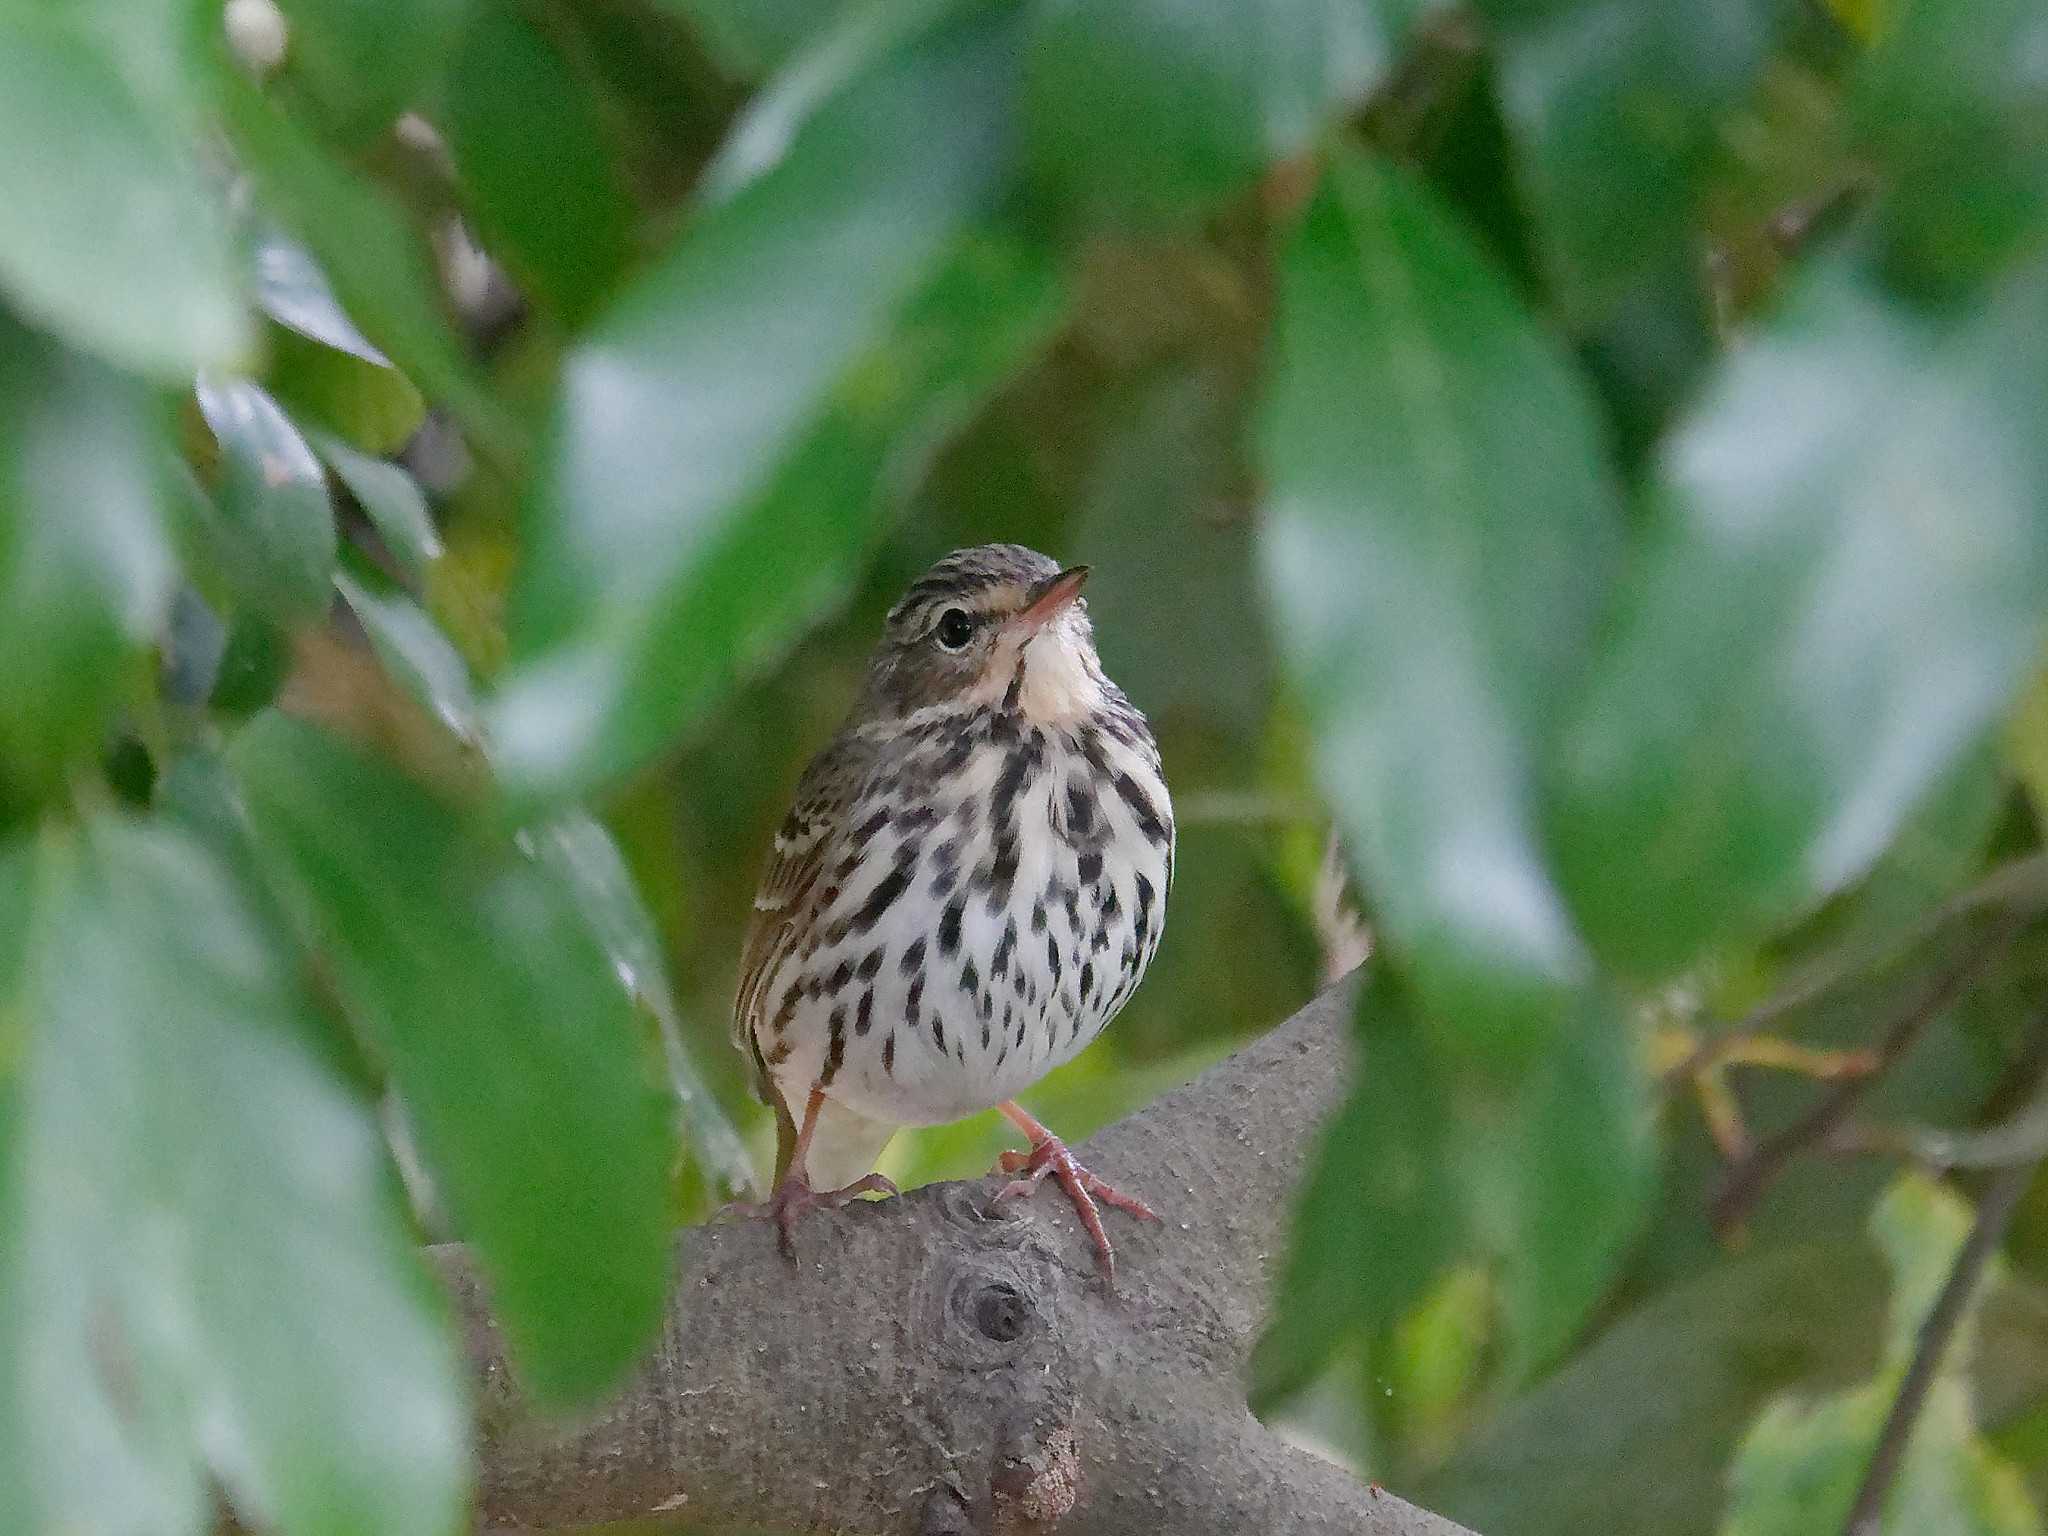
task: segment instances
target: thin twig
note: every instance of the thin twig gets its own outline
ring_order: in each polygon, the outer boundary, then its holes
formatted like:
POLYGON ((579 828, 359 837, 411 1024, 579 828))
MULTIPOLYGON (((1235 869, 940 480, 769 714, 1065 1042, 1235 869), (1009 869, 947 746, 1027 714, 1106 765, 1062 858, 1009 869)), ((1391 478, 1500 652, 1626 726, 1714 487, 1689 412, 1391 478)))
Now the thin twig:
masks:
POLYGON ((2048 1045, 2048 1007, 2038 1010, 2016 1055, 2001 1074, 1979 1114, 1980 1128, 1966 1131, 1886 1126, 1842 1126, 1830 1139, 1830 1150, 1849 1154, 1901 1157, 1944 1172, 1960 1169, 1990 1170, 2035 1163, 2048 1157, 2048 1045))
POLYGON ((2011 942, 2026 919, 2024 914, 2009 914, 1975 938, 1890 1024, 1876 1048, 1876 1067, 1868 1074, 1838 1081, 1797 1121, 1759 1142, 1750 1154, 1730 1168, 1713 1203, 1712 1220, 1716 1230, 1725 1233, 1741 1224, 1762 1194, 1800 1151, 1826 1143, 1867 1092, 1910 1050, 1924 1031, 2011 942))
POLYGON ((1701 1040, 1687 1056, 1663 1073, 1662 1087, 1676 1092, 1742 1042, 1756 1036, 1785 1015, 1827 993, 1852 976, 1877 964, 1886 954, 1918 942, 1956 918, 1984 908, 2009 904, 2030 912, 2048 901, 2048 854, 2035 853, 1999 865, 1977 883, 1931 911, 1879 950, 1864 942, 1840 945, 1800 968, 1788 982, 1730 1028, 1701 1040))
POLYGON ((1989 1181, 1978 1204, 1975 1222, 1932 1309, 1920 1326, 1911 1361, 1894 1400, 1843 1529, 1845 1536, 1880 1536, 1884 1504, 1900 1471, 1916 1420, 1968 1304, 2039 1164, 2004 1168, 1989 1181))

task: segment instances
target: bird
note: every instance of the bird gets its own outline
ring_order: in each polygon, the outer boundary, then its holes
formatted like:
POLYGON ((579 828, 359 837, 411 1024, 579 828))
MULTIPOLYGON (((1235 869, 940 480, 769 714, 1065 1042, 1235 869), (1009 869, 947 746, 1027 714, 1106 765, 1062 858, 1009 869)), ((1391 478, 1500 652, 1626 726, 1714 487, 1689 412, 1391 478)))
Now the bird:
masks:
POLYGON ((1082 1166, 1061 1139, 1018 1104, 1017 1096, 1089 1045, 1132 996, 1159 945, 1175 860, 1175 826, 1159 748, 1146 718, 1102 670, 1082 589, 1090 572, 1011 542, 957 549, 934 562, 889 611, 856 700, 840 729, 806 767, 775 837, 745 933, 732 1032, 778 1125, 776 1172, 770 1199, 737 1210, 775 1221, 790 1258, 800 1213, 898 1189, 873 1164, 900 1127, 950 1123, 994 1106, 1024 1134, 1029 1150, 1005 1152, 996 1169, 1015 1175, 991 1205, 1028 1195, 1050 1176, 1070 1200, 1112 1288, 1116 1263, 1100 1207, 1156 1221, 1155 1212, 1082 1166))

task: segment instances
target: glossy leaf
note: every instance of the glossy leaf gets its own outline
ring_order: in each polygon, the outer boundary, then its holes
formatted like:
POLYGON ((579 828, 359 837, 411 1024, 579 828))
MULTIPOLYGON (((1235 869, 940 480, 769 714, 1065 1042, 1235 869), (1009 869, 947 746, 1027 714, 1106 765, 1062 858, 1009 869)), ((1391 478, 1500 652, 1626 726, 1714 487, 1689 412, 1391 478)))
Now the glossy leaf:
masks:
POLYGON ((692 1056, 654 922, 610 833, 589 813, 572 808, 530 833, 539 862, 554 872, 580 908, 625 985, 655 1019, 681 1130, 709 1183, 729 1195, 750 1194, 755 1184, 753 1165, 744 1142, 711 1091, 692 1056))
POLYGON ((385 196, 352 173, 299 124, 273 107, 254 86, 229 70, 219 77, 219 105, 241 160, 257 184, 268 208, 301 240, 327 278, 353 324, 417 385, 454 413, 484 450, 512 462, 520 456, 519 436, 503 410, 482 386, 439 306, 435 278, 412 231, 385 196))
POLYGON ((1148 217, 1197 207, 1250 184, 1267 166, 1307 148, 1327 120, 1360 101, 1383 74, 1412 14, 1424 8, 1420 0, 1289 0, 1249 6, 1222 0, 1048 0, 1037 7, 1030 42, 1027 96, 1034 170, 1072 205, 1148 217))
POLYGON ((1723 116, 1744 100, 1760 73, 1784 7, 1776 0, 1483 0, 1479 8, 1495 26, 1503 107, 1523 151, 1524 172, 1558 290, 1570 314, 1588 319, 1604 315, 1635 283, 1694 241, 1703 179, 1723 116))
POLYGON ((404 467, 361 451, 332 433, 316 433, 313 438, 315 448, 376 528, 393 555, 417 576, 442 553, 442 542, 417 481, 404 467))
POLYGON ((256 240, 254 256, 257 300, 264 313, 300 335, 378 366, 390 367, 389 360, 366 339, 345 312, 320 266, 303 246, 272 228, 256 240))
POLYGON ((0 207, 0 288, 25 314, 123 366, 173 379, 200 368, 231 364, 244 354, 252 340, 224 211, 169 124, 159 120, 136 98, 107 57, 55 10, 0 6, 0 207))
POLYGON ((0 700, 0 771, 35 779, 58 778, 99 741, 103 725, 137 670, 130 665, 166 621, 177 567, 159 503, 161 425, 148 395, 128 378, 21 330, 0 313, 0 652, 7 670, 0 700))
POLYGON ((1535 813, 1539 748, 1581 664, 1618 541, 1618 508, 1583 387, 1461 235, 1399 174, 1349 156, 1339 158, 1284 254, 1277 350, 1261 442, 1268 497, 1261 551, 1276 629, 1315 728, 1317 763, 1387 937, 1411 966, 1435 1028, 1513 1053, 1532 1049, 1585 967, 1580 945, 1548 870, 1535 813))
POLYGON ((466 0, 276 0, 290 28, 286 68, 320 106, 324 119, 346 136, 363 140, 388 126, 402 109, 423 105, 422 96, 442 67, 473 5, 466 0))
POLYGON ((522 281, 524 288, 572 325, 581 322, 630 258, 633 211, 603 117, 604 105, 590 80, 572 67, 551 39, 513 6, 481 6, 466 29, 448 75, 446 117, 463 197, 488 246, 522 281))
POLYGON ((1431 1049, 1415 1001, 1387 969, 1375 965, 1360 994, 1357 1019, 1361 1057, 1349 1100, 1328 1127, 1295 1215, 1294 1233, 1272 1321, 1253 1358, 1253 1406, 1271 1405, 1303 1386, 1346 1340, 1392 1324, 1456 1257, 1467 1236, 1468 1210, 1453 1156, 1452 1089, 1431 1049))
POLYGON ((273 714, 247 726, 230 750, 265 860, 272 862, 333 972, 350 1013, 388 1063, 431 1171, 461 1234, 477 1248, 515 1359, 534 1391, 555 1402, 588 1396, 616 1382, 651 1339, 666 1289, 669 1256, 663 1194, 670 1147, 660 1099, 643 1069, 627 993, 569 897, 543 867, 462 821, 393 769, 360 756, 310 727, 273 714))
POLYGON ((552 457, 535 513, 511 639, 521 665, 507 682, 494 723, 500 766, 511 789, 530 798, 574 795, 631 767, 719 696, 740 666, 792 637, 819 601, 844 584, 883 521, 888 472, 915 464, 932 431, 1000 380, 1047 324, 1049 279, 1037 259, 996 241, 966 242, 966 230, 1002 182, 1013 39, 1005 18, 976 16, 884 53, 804 122, 787 151, 706 212, 664 262, 627 292, 568 358, 552 457))
POLYGON ((348 575, 337 578, 337 588, 357 618, 386 672, 461 742, 480 749, 484 742, 475 683, 461 654, 420 605, 403 592, 377 593, 348 575))
POLYGON ((2038 426, 2048 408, 2048 271, 2031 274, 1953 334, 1939 339, 1887 305, 1848 269, 1833 264, 1811 274, 1781 314, 1731 360, 1661 456, 1657 513, 1563 752, 1555 845, 1576 906, 1591 935, 1614 960, 1645 974, 1677 968, 1712 943, 1753 934, 1839 888, 1869 867, 1919 801, 2004 710, 2040 652, 2048 537, 2037 511, 2048 491, 2048 458, 2038 426))
POLYGON ((289 328, 272 327, 268 334, 270 358, 263 381, 268 392, 306 431, 322 431, 369 455, 394 455, 406 447, 426 419, 426 404, 417 387, 395 368, 309 339, 289 328))
POLYGON ((203 379, 195 389, 199 407, 221 448, 221 482, 210 504, 217 512, 211 549, 240 603, 284 623, 314 619, 326 613, 338 546, 334 512, 321 466, 298 429, 259 385, 244 379, 203 379))
POLYGON ((467 1456, 454 1345, 395 1206, 372 1116, 309 1052, 307 1008, 296 977, 226 878, 193 841, 165 829, 103 819, 86 834, 47 837, 39 861, 32 928, 13 1006, 33 1030, 23 1074, 11 1197, 17 1219, 5 1258, 11 1371, 1 1383, 25 1435, 29 1528, 161 1533, 206 1529, 203 1472, 219 1479, 242 1514, 292 1534, 450 1531, 461 1519, 467 1456))

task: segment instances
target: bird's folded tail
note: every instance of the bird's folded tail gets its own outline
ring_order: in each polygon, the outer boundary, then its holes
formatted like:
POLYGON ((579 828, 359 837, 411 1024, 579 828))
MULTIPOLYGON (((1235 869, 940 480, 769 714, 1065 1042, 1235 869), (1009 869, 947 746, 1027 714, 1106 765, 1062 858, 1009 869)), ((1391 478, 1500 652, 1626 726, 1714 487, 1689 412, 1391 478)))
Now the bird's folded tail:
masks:
POLYGON ((900 1126, 893 1123, 865 1117, 827 1097, 821 1103, 804 1170, 808 1182, 814 1190, 827 1191, 847 1186, 873 1170, 878 1159, 900 1126))

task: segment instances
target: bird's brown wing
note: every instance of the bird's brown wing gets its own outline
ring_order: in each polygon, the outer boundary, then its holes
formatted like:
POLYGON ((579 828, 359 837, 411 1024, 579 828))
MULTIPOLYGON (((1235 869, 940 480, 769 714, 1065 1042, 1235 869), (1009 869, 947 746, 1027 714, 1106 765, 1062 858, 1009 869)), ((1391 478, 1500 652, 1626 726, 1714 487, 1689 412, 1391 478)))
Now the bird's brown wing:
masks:
POLYGON ((781 960, 806 932, 821 870, 836 856, 849 808, 855 801, 873 757, 870 744, 852 733, 842 733, 814 759, 799 782, 790 811, 779 828, 745 933, 732 1024, 733 1040, 754 1066, 757 1094, 786 1118, 791 1107, 779 1104, 758 1039, 767 983, 781 960))

